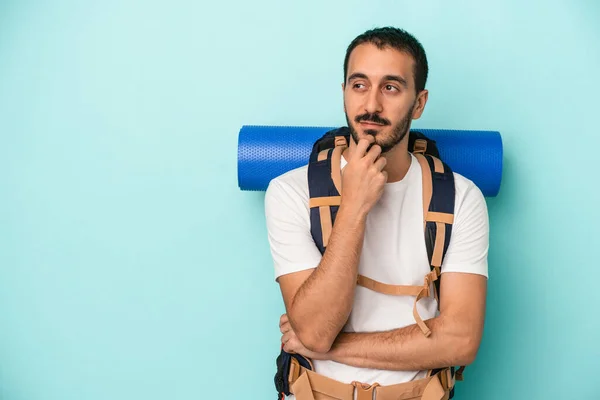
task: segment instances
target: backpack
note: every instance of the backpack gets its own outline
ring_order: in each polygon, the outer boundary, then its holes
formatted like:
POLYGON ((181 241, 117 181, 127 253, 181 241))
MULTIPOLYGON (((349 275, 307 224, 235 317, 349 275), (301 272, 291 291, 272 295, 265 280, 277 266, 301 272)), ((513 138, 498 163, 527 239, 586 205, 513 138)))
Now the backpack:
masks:
MULTIPOLYGON (((422 298, 430 295, 429 288, 432 282, 435 299, 439 299, 441 266, 450 241, 454 216, 455 190, 453 172, 440 158, 436 142, 417 131, 410 130, 408 148, 418 160, 422 171, 423 181, 423 207, 424 237, 431 272, 425 276, 423 286, 400 286, 381 283, 358 274, 357 284, 384 294, 416 296, 413 312, 416 321, 425 336, 429 336, 431 332, 417 312, 416 304, 422 298)), ((340 164, 343 151, 349 146, 350 134, 348 127, 341 127, 327 132, 314 143, 310 156, 308 167, 309 200, 311 235, 321 254, 325 253, 341 201, 341 175, 340 164)), ((274 380, 279 394, 290 395, 286 371, 290 371, 288 364, 293 357, 308 369, 313 369, 309 360, 297 354, 288 354, 283 349, 277 359, 278 370, 274 380)), ((463 365, 456 371, 451 367, 452 375, 458 380, 462 380, 463 365)), ((432 370, 432 375, 440 370, 432 370)), ((450 398, 455 394, 453 389, 450 398)))

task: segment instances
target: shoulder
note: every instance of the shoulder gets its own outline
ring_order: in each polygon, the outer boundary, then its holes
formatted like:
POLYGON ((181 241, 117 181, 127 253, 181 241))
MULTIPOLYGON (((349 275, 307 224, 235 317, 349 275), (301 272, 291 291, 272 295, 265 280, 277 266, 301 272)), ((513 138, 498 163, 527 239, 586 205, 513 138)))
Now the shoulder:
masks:
POLYGON ((321 259, 321 254, 316 246, 311 233, 308 188, 307 165, 285 173, 275 178, 270 182, 265 195, 265 210, 267 233, 275 270, 275 279, 283 275, 314 268, 318 265, 321 259))
POLYGON ((485 220, 481 222, 487 222, 487 205, 482 192, 479 188, 473 181, 458 173, 454 172, 455 186, 455 224, 458 225, 462 222, 469 219, 474 218, 485 220))
POLYGON ((480 189, 469 179, 454 172, 456 193, 455 210, 451 240, 442 267, 442 272, 451 272, 472 273, 488 277, 488 266, 487 259, 489 244, 489 226, 486 201, 480 189))
POLYGON ((480 195, 483 199, 483 196, 480 190, 474 182, 465 176, 455 172, 453 172, 457 194, 462 197, 469 195, 471 196, 476 195, 480 195))
POLYGON ((305 165, 291 170, 271 180, 266 190, 265 197, 265 208, 267 216, 273 212, 286 209, 289 211, 304 211, 308 212, 308 204, 309 196, 307 171, 309 166, 305 165))
POLYGON ((456 195, 456 203, 459 204, 467 200, 477 202, 481 202, 485 203, 485 199, 481 191, 477 185, 473 181, 466 177, 458 173, 454 172, 453 175, 454 175, 456 195))

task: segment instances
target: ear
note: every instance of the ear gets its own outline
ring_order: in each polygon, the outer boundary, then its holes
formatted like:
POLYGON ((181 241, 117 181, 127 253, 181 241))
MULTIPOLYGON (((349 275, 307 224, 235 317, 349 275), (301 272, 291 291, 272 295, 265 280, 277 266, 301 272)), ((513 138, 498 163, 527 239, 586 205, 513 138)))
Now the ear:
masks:
POLYGON ((417 96, 415 103, 415 106, 412 115, 412 119, 419 119, 421 116, 423 112, 428 99, 428 90, 422 90, 417 96))

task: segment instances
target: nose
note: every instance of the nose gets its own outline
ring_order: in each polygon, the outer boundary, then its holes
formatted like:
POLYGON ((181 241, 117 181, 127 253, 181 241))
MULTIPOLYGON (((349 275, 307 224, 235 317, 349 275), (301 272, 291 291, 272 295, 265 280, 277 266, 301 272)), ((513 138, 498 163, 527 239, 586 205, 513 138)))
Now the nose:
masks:
POLYGON ((366 112, 373 114, 382 112, 381 94, 380 91, 375 88, 372 88, 367 95, 366 102, 364 106, 366 112))

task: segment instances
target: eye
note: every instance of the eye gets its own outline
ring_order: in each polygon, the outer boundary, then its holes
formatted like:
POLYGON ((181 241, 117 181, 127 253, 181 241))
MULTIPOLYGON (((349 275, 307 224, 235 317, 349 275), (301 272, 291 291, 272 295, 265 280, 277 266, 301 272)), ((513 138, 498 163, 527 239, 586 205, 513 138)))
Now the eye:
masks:
POLYGON ((355 83, 354 85, 353 83, 353 88, 356 89, 360 90, 365 88, 365 85, 361 83, 355 83))
POLYGON ((392 92, 398 92, 399 90, 398 88, 390 84, 384 86, 385 91, 392 92))

